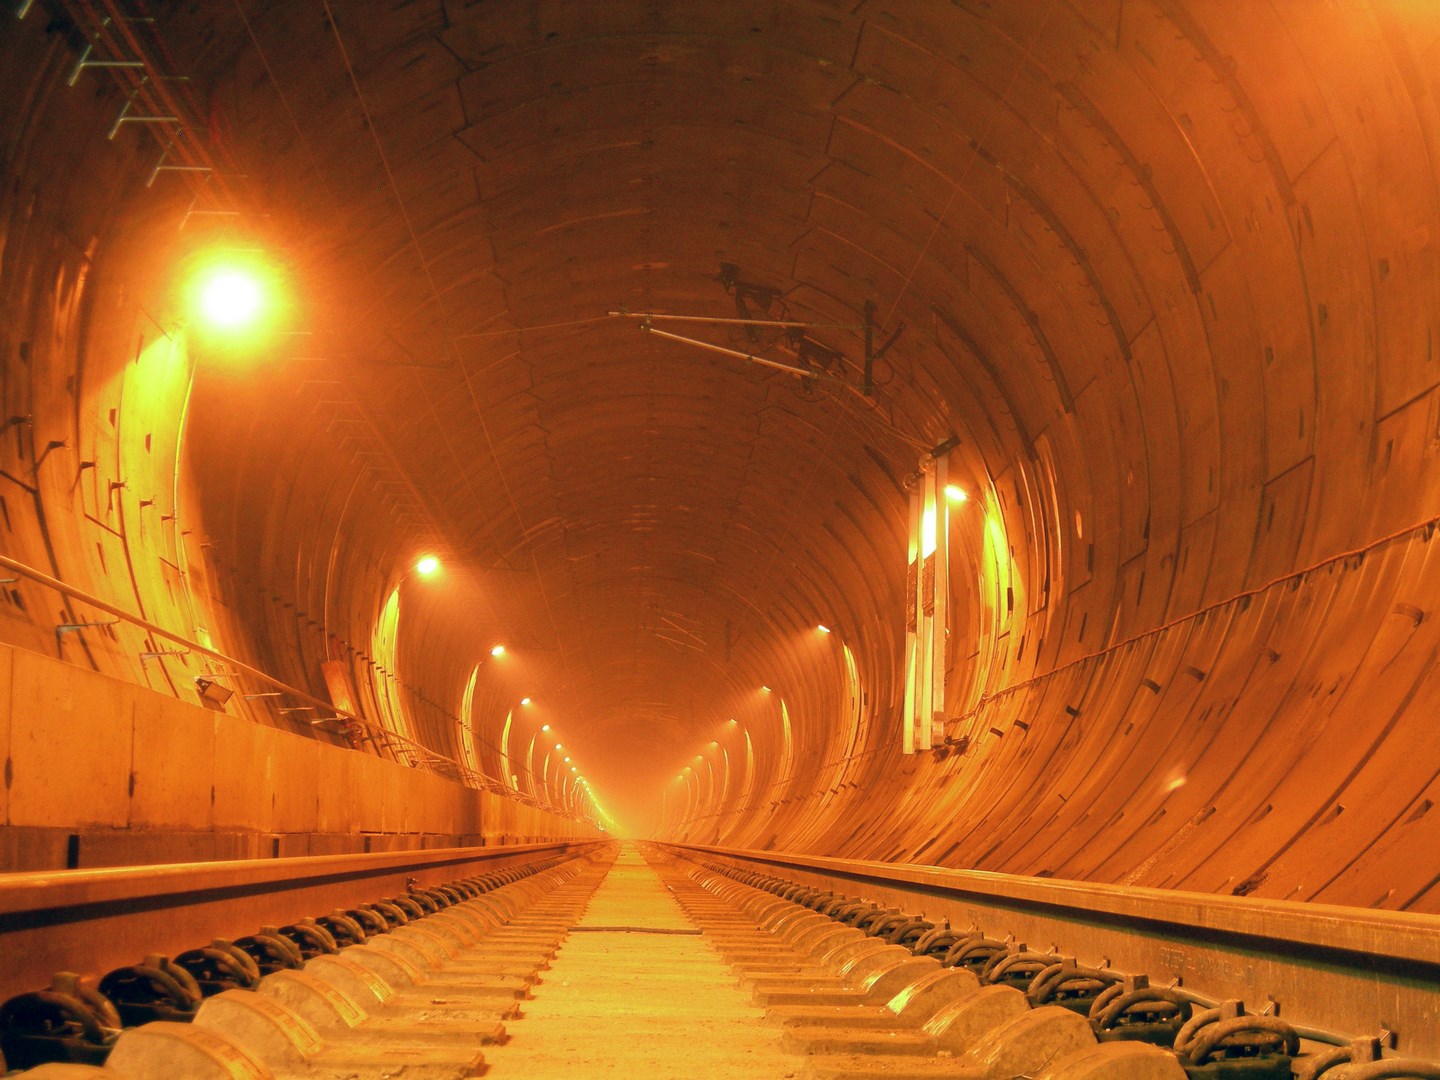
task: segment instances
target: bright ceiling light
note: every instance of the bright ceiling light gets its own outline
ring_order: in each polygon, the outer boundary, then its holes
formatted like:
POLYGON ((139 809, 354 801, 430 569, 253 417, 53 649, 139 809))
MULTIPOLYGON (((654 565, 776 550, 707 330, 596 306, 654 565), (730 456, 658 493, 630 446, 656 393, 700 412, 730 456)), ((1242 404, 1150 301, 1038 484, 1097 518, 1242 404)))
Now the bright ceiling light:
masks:
POLYGON ((556 746, 556 750, 563 750, 563 744, 557 742, 556 746))
POLYGON ((490 653, 491 657, 499 657, 504 655, 506 651, 504 644, 497 644, 491 648, 490 653))
POLYGON ((962 503, 967 501, 969 496, 963 488, 953 485, 946 485, 944 489, 944 494, 949 501, 957 503, 962 503))
POLYGON ((726 723, 733 725, 737 724, 739 722, 734 718, 730 718, 726 723))
POLYGON ((547 723, 548 724, 543 724, 541 728, 542 732, 548 732, 551 730, 551 726, 547 723))
POLYGON ((438 558, 432 555, 428 555, 419 559, 416 563, 414 568, 417 573, 423 576, 429 576, 435 573, 439 569, 440 563, 438 558))
POLYGON ((569 763, 572 759, 568 756, 565 756, 563 760, 564 760, 565 763, 569 763))
POLYGON ((831 629, 827 626, 823 624, 817 624, 816 628, 820 633, 828 634, 832 633, 831 629))
POLYGON ((578 771, 576 766, 572 765, 570 769, 571 773, 575 773, 578 771))
POLYGON ((244 270, 218 266, 204 278, 199 288, 199 309, 205 320, 215 327, 226 330, 237 330, 252 324, 261 312, 265 301, 264 288, 256 276, 244 270))
POLYGON ((703 762, 703 756, 697 755, 694 759, 695 762, 703 762))
POLYGON ((532 701, 531 697, 526 696, 521 698, 520 704, 523 706, 527 706, 531 705, 532 701))
POLYGON ((761 690, 767 693, 773 692, 771 688, 767 685, 761 685, 761 690))

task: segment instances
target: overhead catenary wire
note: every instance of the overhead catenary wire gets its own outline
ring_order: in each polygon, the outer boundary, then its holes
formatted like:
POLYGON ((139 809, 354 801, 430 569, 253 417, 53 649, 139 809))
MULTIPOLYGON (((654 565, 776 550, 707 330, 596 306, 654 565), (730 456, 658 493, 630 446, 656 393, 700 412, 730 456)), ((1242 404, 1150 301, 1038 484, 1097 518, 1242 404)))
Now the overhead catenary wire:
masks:
MULTIPOLYGON (((424 272, 438 311, 443 315, 444 309, 438 288, 378 133, 328 0, 321 1, 342 61, 389 184, 394 199, 424 272)), ((340 211, 339 200, 325 179, 319 160, 300 126, 298 118, 286 98, 258 37, 239 0, 234 0, 249 39, 281 101, 288 119, 321 182, 321 186, 336 213, 340 211)), ((490 430, 470 382, 469 373, 465 371, 465 383, 507 499, 523 536, 527 530, 516 499, 498 455, 490 430)), ((531 555, 545 608, 558 646, 560 641, 558 627, 532 548, 531 555)), ((455 362, 460 358, 455 337, 447 329, 446 334, 455 362)), ((569 659, 562 646, 559 651, 568 675, 569 659)), ((580 323, 600 322, 604 316, 574 321, 580 323)), ((397 454, 387 448, 390 458, 399 466, 397 454)), ((442 365, 417 364, 404 366, 434 368, 442 365)), ((482 737, 481 742, 492 750, 493 744, 482 737)), ((482 333, 466 337, 483 337, 489 335, 482 333)), ((496 333, 510 333, 515 331, 505 330, 496 333)), ((409 475, 399 468, 403 477, 409 475)), ((376 424, 370 426, 379 433, 376 424)))
POLYGON ((844 383, 835 377, 793 366, 741 351, 657 329, 647 325, 642 325, 641 330, 646 333, 691 345, 695 347, 740 359, 784 372, 796 378, 844 383))
POLYGON ((609 316, 594 316, 592 317, 523 326, 472 332, 456 335, 453 340, 457 341, 483 339, 514 334, 589 325, 609 321, 609 316))
MULTIPOLYGON (((429 261, 426 256, 375 125, 336 20, 328 0, 321 0, 325 15, 369 133, 375 147, 396 205, 416 253, 440 318, 445 320, 445 308, 429 261)), ((453 360, 458 361, 458 352, 447 325, 445 332, 450 344, 453 360)))
MULTIPOLYGON (((344 64, 399 209, 425 274, 439 314, 443 317, 445 311, 431 268, 409 214, 365 100, 328 0, 321 0, 344 64)), ((523 536, 528 530, 510 481, 499 458, 491 431, 467 373, 465 381, 475 408, 485 441, 510 507, 523 536)), ((539 570, 538 559, 532 545, 530 553, 542 599, 567 676, 573 678, 568 657, 562 645, 557 623, 539 570)), ((447 327, 446 334, 455 361, 459 362, 459 350, 447 327)))
MULTIPOLYGON (((896 296, 880 325, 888 324, 905 295, 946 219, 964 180, 980 155, 980 149, 987 140, 997 121, 992 118, 979 138, 972 141, 970 153, 952 185, 949 195, 924 244, 906 275, 896 296)), ((1029 60, 1030 49, 1028 44, 1021 52, 1020 58, 1003 91, 999 96, 999 101, 1003 104, 1013 89, 1029 60)), ((1055 8, 1055 0, 1050 0, 1031 38, 1030 45, 1038 41, 1055 8)))
MULTIPOLYGON (((826 373, 801 368, 742 351, 658 329, 642 323, 642 331, 699 348, 778 370, 794 377, 827 385, 838 385, 868 403, 870 399, 858 388, 846 379, 826 373)), ((852 415, 866 415, 891 434, 920 449, 928 449, 932 444, 910 435, 893 423, 875 413, 873 409, 863 413, 852 410, 852 415)), ((837 395, 828 396, 844 406, 843 398, 837 395)), ((745 320, 719 320, 734 322, 748 322, 745 320)))
POLYGON ((660 321, 695 322, 728 325, 759 326, 805 329, 818 328, 860 330, 865 329, 863 324, 815 322, 745 318, 666 314, 650 312, 631 312, 622 309, 609 311, 607 316, 638 319, 648 322, 660 321))

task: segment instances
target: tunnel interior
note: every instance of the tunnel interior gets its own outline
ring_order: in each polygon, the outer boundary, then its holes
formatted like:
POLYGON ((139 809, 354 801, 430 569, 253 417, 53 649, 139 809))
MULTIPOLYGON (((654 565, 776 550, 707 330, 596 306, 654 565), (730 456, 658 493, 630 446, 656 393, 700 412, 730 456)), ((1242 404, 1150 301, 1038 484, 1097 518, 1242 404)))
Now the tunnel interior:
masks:
POLYGON ((1297 5, 1196 0, 815 0, 188 4, 152 1, 147 22, 105 17, 114 5, 35 0, 4 15, 0 118, 0 554, 166 631, 168 638, 19 571, 0 588, 7 759, 2 852, 10 869, 64 865, 66 836, 103 831, 120 860, 169 861, 206 829, 287 836, 276 795, 306 769, 361 807, 401 781, 350 760, 428 766, 429 818, 377 820, 337 844, 418 842, 420 834, 518 839, 596 832, 1422 912, 1438 910, 1436 798, 1437 515, 1440 10, 1416 0, 1297 5), (195 281, 220 264, 244 266, 262 283, 263 319, 241 335, 209 326, 193 308, 195 281), (193 732, 231 717, 271 740, 242 760, 193 732), (159 793, 131 761, 165 713, 159 793), (223 772, 271 808, 216 811, 223 772), (484 791, 462 828, 448 787, 484 791), (300 698, 180 640, 265 672, 300 698), (167 809, 137 812, 137 782, 167 809))

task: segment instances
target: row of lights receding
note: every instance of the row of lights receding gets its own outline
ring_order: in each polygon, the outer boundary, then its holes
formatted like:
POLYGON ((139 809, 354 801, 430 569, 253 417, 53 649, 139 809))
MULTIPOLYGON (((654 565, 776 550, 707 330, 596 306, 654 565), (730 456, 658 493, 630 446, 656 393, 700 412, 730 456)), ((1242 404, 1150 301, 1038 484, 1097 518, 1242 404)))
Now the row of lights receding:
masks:
MULTIPOLYGON (((418 559, 414 567, 415 573, 426 577, 433 576, 440 568, 440 559, 433 555, 425 555, 418 559)), ((491 656, 497 658, 505 655, 507 651, 506 646, 502 643, 496 643, 489 651, 491 656)), ((532 699, 527 695, 520 700, 521 706, 528 706, 532 704, 532 699)))
MULTIPOLYGON (((570 755, 563 755, 563 764, 569 765, 570 772, 575 775, 576 783, 584 789, 586 795, 601 813, 605 813, 596 799, 588 779, 578 773, 578 766, 573 763, 570 755)), ((543 733, 550 733, 553 727, 548 723, 543 723, 540 729, 543 733)), ((563 753, 564 749, 563 743, 557 741, 554 749, 563 753)), ((529 697, 522 699, 522 705, 530 704, 529 697)), ((601 831, 605 831, 603 824, 599 826, 601 831)), ((608 820, 609 814, 603 814, 608 820)))
MULTIPOLYGON (((677 775, 676 780, 683 780, 685 772, 692 771, 692 765, 687 764, 679 775, 677 775)), ((707 750, 719 748, 719 744, 718 740, 711 740, 707 745, 707 750)), ((730 718, 725 722, 727 726, 738 727, 738 721, 734 718, 730 718)), ((703 755, 698 755, 693 759, 696 763, 705 761, 703 755)))
MULTIPOLYGON (((956 485, 946 485, 944 492, 947 499, 952 502, 961 503, 968 501, 968 492, 956 485)), ((817 632, 828 635, 834 633, 831 627, 819 622, 816 626, 817 632)), ((770 687, 762 685, 761 689, 767 693, 772 692, 770 687)))
MULTIPOLYGON (((968 493, 962 488, 956 485, 951 484, 945 486, 944 493, 948 501, 959 504, 968 501, 968 493)), ((816 632, 828 635, 832 634, 833 630, 822 622, 816 625, 816 632)), ((676 780, 683 780, 685 772, 693 771, 691 766, 687 765, 681 774, 677 775, 676 780)), ((773 689, 767 685, 762 684, 760 688, 765 693, 774 693, 773 689)), ((703 756, 696 756, 694 762, 703 762, 703 756)), ((726 722, 731 725, 737 724, 736 720, 732 718, 726 722)), ((718 744, 711 742, 711 748, 718 744)))
MULTIPOLYGON (((434 556, 424 556, 416 563, 415 570, 422 575, 429 576, 439 569, 439 560, 434 556)), ((968 492, 956 485, 946 485, 943 492, 948 500, 955 503, 962 503, 968 501, 968 492)), ((503 656, 506 650, 503 644, 497 644, 489 651, 493 657, 503 656)), ((821 622, 815 627, 818 632, 828 635, 833 633, 832 629, 821 622)), ((528 696, 521 699, 521 706, 529 706, 532 700, 528 696)), ((761 685, 762 692, 770 693, 774 691, 767 685, 761 685)), ((543 724, 541 730, 546 732, 550 730, 550 724, 543 724)), ((564 763, 569 764, 571 760, 569 756, 564 756, 564 763)), ((703 762, 703 756, 697 756, 694 761, 703 762)), ((556 749, 561 751, 564 747, 557 742, 556 749)), ((577 768, 572 765, 570 772, 578 773, 577 768)), ((738 722, 732 718, 727 722, 732 725, 738 722)), ((579 782, 587 784, 581 776, 579 782)), ((718 745, 712 742, 711 746, 718 745)))
MULTIPOLYGON (((541 731, 548 734, 551 730, 551 726, 549 723, 541 724, 541 731)), ((563 752, 564 748, 563 743, 556 742, 555 746, 555 750, 563 752)), ((583 783, 588 787, 588 783, 583 776, 577 776, 577 780, 583 783)), ((564 764, 571 764, 571 758, 567 755, 563 757, 564 764)), ((578 768, 572 765, 570 771, 578 774, 578 768)), ((529 704, 530 700, 529 698, 522 699, 522 704, 529 704)))
MULTIPOLYGON (((266 305, 265 288, 257 276, 239 269, 216 267, 198 285, 198 306, 205 319, 217 329, 238 330, 254 322, 266 305)), ((424 577, 433 576, 440 568, 440 559, 433 555, 424 555, 415 562, 414 571, 424 577)), ((568 755, 563 759, 589 794, 589 782, 580 774, 568 755)), ((497 658, 506 654, 506 646, 497 643, 490 650, 490 656, 497 658)), ((520 704, 527 707, 533 703, 530 696, 521 697, 520 704)), ((549 723, 542 725, 542 731, 550 732, 549 723)), ((563 744, 557 743, 556 750, 563 750, 563 744)))
MULTIPOLYGON (((554 750, 562 753, 562 765, 569 765, 569 771, 574 774, 576 783, 584 790, 585 796, 589 798, 599 814, 607 820, 613 820, 600 804, 587 778, 578 773, 578 766, 572 760, 571 756, 564 754, 564 743, 557 741, 554 745, 554 750)), ((552 726, 549 722, 541 724, 540 731, 547 734, 552 732, 552 726)), ((521 704, 526 705, 530 704, 530 698, 523 698, 521 704)), ((599 824, 600 831, 605 831, 605 825, 599 824)))
MULTIPOLYGON (((260 276, 239 268, 216 265, 200 278, 194 294, 199 312, 212 327, 228 331, 237 331, 255 322, 267 305, 266 290, 260 276)), ((425 577, 433 576, 440 568, 439 557, 425 554, 414 565, 415 573, 425 577)), ((497 644, 490 649, 491 657, 501 657, 506 651, 504 644, 497 644)), ((531 697, 521 698, 521 706, 530 706, 531 697)))

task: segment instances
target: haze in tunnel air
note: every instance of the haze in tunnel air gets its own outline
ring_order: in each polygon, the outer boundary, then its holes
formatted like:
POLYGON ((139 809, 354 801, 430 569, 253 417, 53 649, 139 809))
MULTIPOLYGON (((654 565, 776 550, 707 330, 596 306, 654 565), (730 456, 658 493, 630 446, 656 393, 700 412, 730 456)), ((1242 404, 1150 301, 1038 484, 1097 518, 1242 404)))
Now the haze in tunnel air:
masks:
MULTIPOLYGON (((163 124, 118 124, 125 72, 75 69, 77 35, 42 3, 0 29, 0 210, 0 488, 4 553, 355 713, 451 768, 485 786, 498 836, 541 836, 568 814, 624 834, 1357 905, 1436 910, 1440 885, 1408 854, 1437 842, 1434 739, 1437 464, 1440 10, 1435 4, 1060 0, 990 4, 890 2, 335 4, 333 22, 309 4, 159 5, 155 31, 189 82, 163 90, 196 117, 172 149, 163 124), (218 250, 273 263, 282 308, 238 359, 186 306, 201 255, 218 250), (643 312, 756 322, 644 322, 643 312), (931 623, 924 649, 906 641, 910 619, 931 623)), ((135 628, 56 634, 58 599, 27 579, 0 603, 0 641, 196 704, 197 661, 166 658, 135 628)), ((222 708, 273 730, 340 746, 348 736, 292 703, 240 692, 222 708)), ((77 797, 75 822, 139 822, 116 787, 113 807, 77 797)), ((354 782, 356 804, 387 806, 378 781, 354 782)))

